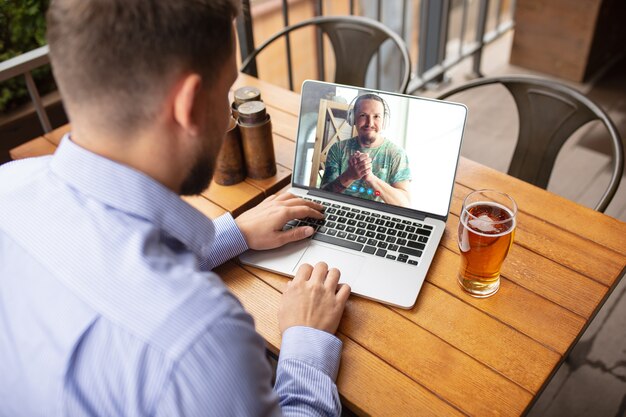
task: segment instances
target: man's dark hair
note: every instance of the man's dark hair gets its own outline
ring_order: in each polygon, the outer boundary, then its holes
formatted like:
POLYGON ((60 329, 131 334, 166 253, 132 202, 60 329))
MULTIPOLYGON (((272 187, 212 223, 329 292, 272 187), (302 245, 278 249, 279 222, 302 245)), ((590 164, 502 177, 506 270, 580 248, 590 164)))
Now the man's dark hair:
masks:
POLYGON ((214 82, 226 59, 233 53, 232 20, 239 12, 239 0, 52 0, 47 16, 47 35, 54 74, 68 108, 86 108, 104 118, 111 127, 121 129, 133 129, 151 120, 176 75, 186 71, 199 73, 208 85, 214 82))

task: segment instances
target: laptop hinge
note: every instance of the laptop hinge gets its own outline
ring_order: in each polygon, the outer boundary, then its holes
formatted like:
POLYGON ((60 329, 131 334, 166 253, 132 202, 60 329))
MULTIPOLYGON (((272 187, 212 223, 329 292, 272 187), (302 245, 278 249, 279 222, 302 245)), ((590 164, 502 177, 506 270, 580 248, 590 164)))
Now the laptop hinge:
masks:
POLYGON ((366 200, 350 196, 326 191, 313 189, 308 189, 308 195, 320 197, 369 208, 374 210, 412 218, 419 220, 423 220, 427 217, 441 220, 445 222, 448 216, 440 216, 411 209, 390 205, 384 203, 366 200))

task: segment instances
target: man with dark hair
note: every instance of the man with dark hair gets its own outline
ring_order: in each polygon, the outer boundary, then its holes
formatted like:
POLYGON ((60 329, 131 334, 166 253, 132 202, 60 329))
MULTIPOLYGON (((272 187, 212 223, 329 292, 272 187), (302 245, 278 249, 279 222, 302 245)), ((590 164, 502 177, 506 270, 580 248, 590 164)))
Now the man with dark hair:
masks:
POLYGON ((327 154, 321 186, 323 189, 406 207, 410 207, 409 185, 411 178, 407 155, 403 149, 385 138, 381 133, 385 126, 385 119, 389 118, 388 107, 382 98, 375 94, 365 94, 357 97, 348 120, 356 128, 357 136, 333 144, 327 154))
POLYGON ((310 236, 314 231, 307 226, 283 232, 282 227, 290 218, 322 218, 322 206, 287 194, 272 197, 234 220, 228 213, 212 222, 178 197, 199 192, 208 187, 229 116, 228 92, 237 75, 232 21, 240 9, 235 0, 164 1, 160 0, 53 0, 48 11, 48 38, 52 65, 72 126, 72 133, 63 138, 55 155, 13 162, 0 167, 0 400, 0 415, 174 416, 179 415, 336 415, 342 410, 335 383, 342 344, 334 335, 351 288, 338 285, 339 272, 322 263, 300 268, 283 295, 278 320, 283 338, 273 391, 263 338, 255 332, 253 320, 212 269, 248 248, 267 249, 310 236))

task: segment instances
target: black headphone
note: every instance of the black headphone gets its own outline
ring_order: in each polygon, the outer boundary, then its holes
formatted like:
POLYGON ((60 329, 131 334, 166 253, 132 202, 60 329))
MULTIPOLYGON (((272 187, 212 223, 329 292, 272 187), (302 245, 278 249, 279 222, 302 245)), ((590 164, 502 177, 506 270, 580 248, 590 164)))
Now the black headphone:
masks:
POLYGON ((347 123, 351 126, 355 126, 355 109, 361 101, 366 100, 374 100, 382 103, 384 110, 383 122, 382 129, 384 130, 387 126, 389 122, 390 114, 389 106, 383 98, 376 94, 370 93, 365 94, 356 96, 351 102, 348 111, 346 119, 347 123))

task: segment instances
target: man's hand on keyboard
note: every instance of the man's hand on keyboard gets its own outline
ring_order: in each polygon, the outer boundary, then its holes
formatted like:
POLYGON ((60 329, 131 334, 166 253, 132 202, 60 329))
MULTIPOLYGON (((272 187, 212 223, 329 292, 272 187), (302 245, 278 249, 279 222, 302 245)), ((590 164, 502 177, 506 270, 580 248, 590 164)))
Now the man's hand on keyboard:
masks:
POLYGON ((279 247, 289 242, 300 240, 312 235, 314 230, 311 226, 297 227, 284 231, 283 227, 289 220, 307 218, 322 219, 324 206, 315 202, 305 200, 288 193, 270 196, 257 206, 242 214, 235 220, 249 247, 256 250, 269 249, 279 247))

